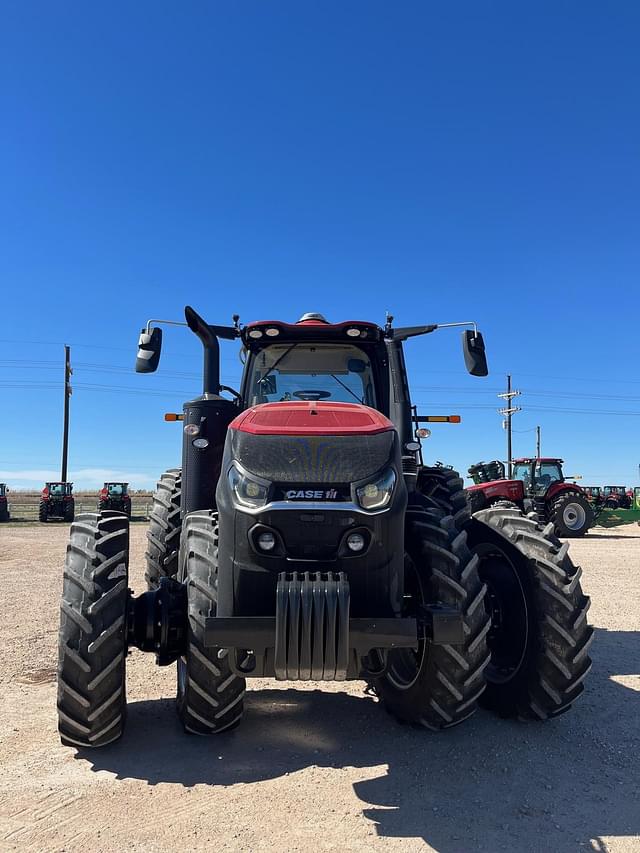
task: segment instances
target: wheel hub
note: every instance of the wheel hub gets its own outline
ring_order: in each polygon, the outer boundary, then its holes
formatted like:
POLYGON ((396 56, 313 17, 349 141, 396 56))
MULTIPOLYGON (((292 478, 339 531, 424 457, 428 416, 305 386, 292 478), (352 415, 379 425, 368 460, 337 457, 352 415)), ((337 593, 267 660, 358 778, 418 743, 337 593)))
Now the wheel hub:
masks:
POLYGON ((188 619, 186 586, 172 579, 163 577, 157 589, 146 592, 135 598, 129 593, 127 612, 126 641, 128 645, 136 647, 143 651, 156 653, 156 663, 162 666, 171 664, 185 651, 188 619))
POLYGON ((586 514, 584 509, 579 503, 570 503, 565 506, 563 513, 563 521, 565 525, 569 530, 576 531, 583 528, 586 520, 586 514))
POLYGON ((487 639, 488 645, 491 652, 491 661, 485 672, 488 680, 497 683, 507 682, 519 671, 525 656, 528 638, 528 611, 525 593, 515 568, 503 553, 492 552, 481 554, 480 577, 487 587, 487 594, 485 598, 485 607, 491 620, 491 626, 487 639))

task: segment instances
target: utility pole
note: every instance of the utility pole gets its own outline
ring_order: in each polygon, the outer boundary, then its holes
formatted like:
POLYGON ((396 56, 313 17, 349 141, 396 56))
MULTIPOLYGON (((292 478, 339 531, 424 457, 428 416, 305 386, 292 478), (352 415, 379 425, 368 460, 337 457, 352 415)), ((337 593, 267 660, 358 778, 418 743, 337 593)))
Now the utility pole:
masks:
POLYGON ((64 397, 64 412, 63 435, 62 460, 61 477, 62 482, 67 482, 68 445, 69 421, 69 400, 72 393, 72 389, 70 383, 70 378, 73 373, 70 362, 70 347, 65 345, 64 397))
POLYGON ((500 414, 506 416, 506 421, 503 423, 507 431, 507 435, 508 477, 511 478, 512 474, 512 415, 522 410, 521 407, 510 405, 513 398, 520 395, 522 391, 516 390, 512 390, 511 381, 511 375, 507 374, 507 392, 496 395, 507 401, 507 406, 498 410, 500 414))
POLYGON ((541 427, 537 425, 536 430, 536 458, 539 459, 541 454, 541 427))

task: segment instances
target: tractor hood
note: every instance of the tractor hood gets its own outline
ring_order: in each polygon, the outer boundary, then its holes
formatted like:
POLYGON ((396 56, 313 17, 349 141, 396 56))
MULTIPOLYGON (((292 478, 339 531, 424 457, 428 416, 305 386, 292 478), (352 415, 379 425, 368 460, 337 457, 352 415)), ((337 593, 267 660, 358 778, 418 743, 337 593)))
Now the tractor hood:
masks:
POLYGON ((395 460, 398 444, 396 432, 391 421, 374 409, 358 404, 309 402, 264 403, 243 412, 230 424, 225 452, 225 467, 234 461, 251 473, 277 483, 353 483, 371 476, 395 460))
POLYGON ((261 404, 245 411, 230 424, 230 428, 255 435, 373 435, 394 430, 392 422, 375 409, 359 404, 314 402, 286 402, 261 404))

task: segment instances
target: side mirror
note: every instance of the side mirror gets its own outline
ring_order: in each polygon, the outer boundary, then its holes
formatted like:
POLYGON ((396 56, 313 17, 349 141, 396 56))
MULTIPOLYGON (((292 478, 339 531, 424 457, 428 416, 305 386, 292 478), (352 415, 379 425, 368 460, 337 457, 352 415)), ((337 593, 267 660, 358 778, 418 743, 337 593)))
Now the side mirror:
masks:
POLYGON ((136 373, 148 373, 155 372, 158 366, 160 358, 162 342, 162 330, 156 326, 148 333, 146 329, 143 329, 139 337, 135 368, 136 373))
POLYGON ((466 368, 471 375, 476 376, 487 376, 489 371, 487 364, 484 341, 481 333, 467 330, 462 333, 463 350, 466 368))

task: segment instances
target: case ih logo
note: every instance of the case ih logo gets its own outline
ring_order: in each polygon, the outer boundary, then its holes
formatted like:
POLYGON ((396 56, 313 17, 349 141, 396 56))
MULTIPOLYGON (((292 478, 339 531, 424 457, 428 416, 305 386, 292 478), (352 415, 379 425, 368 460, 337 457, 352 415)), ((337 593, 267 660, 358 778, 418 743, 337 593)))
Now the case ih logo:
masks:
POLYGON ((306 490, 290 489, 285 492, 285 498, 288 500, 336 500, 339 496, 337 489, 319 490, 306 490))

